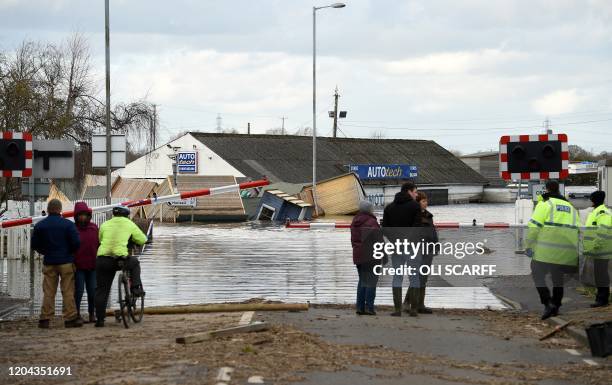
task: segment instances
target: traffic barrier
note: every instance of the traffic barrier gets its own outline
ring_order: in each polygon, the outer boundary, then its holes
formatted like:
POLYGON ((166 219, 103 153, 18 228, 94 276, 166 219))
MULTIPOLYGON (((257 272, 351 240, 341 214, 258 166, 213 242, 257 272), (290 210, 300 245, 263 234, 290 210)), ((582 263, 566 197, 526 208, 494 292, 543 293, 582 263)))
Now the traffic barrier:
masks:
MULTIPOLYGON (((527 224, 517 224, 498 222, 484 223, 470 222, 472 223, 452 222, 438 222, 434 225, 439 229, 473 228, 499 229, 518 228, 526 228, 527 224)), ((350 228, 350 222, 290 222, 286 224, 286 228, 303 229, 331 229, 350 228)))
MULTIPOLYGON (((238 184, 203 189, 174 194, 158 197, 156 196, 140 200, 133 200, 91 208, 94 213, 111 211, 114 207, 121 206, 131 207, 129 208, 160 204, 195 197, 210 195, 215 195, 264 186, 269 184, 269 180, 257 180, 259 181, 246 182, 238 184)), ((45 215, 11 220, 0 222, 0 228, 7 228, 34 224, 45 218, 45 215)), ((73 211, 62 212, 62 216, 66 218, 75 216, 73 211)))
MULTIPOLYGON (((481 223, 473 221, 474 222, 436 222, 435 224, 436 228, 441 229, 475 228, 494 229, 513 229, 528 228, 527 224, 517 223, 493 222, 489 222, 481 223)), ((339 229, 350 228, 351 224, 348 222, 289 222, 285 224, 285 228, 298 229, 339 229)), ((581 226, 581 230, 591 229, 596 228, 591 226, 581 226)))

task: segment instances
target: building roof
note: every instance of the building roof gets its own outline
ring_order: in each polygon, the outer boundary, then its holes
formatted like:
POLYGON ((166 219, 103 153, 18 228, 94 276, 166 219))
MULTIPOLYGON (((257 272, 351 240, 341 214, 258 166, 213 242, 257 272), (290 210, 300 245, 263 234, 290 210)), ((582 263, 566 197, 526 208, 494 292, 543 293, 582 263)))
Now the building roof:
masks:
POLYGON ((274 195, 288 202, 296 205, 302 207, 311 207, 312 205, 300 199, 295 196, 288 194, 281 190, 267 190, 266 193, 269 193, 274 195))
MULTIPOLYGON (((245 210, 240 195, 238 191, 215 195, 200 196, 196 198, 196 205, 193 209, 188 207, 178 207, 179 215, 188 215, 193 211, 198 217, 207 216, 216 218, 245 216, 245 210)), ((234 176, 210 176, 188 175, 177 175, 177 188, 179 192, 185 192, 207 188, 211 188, 231 185, 236 184, 236 180, 234 176)))
POLYGON ((462 155, 458 157, 462 158, 477 158, 484 157, 495 156, 499 155, 499 152, 497 151, 481 151, 483 152, 478 152, 470 154, 462 155))
POLYGON ((114 197, 130 199, 144 199, 150 196, 157 185, 157 183, 143 179, 131 179, 118 177, 113 184, 112 189, 112 196, 114 197))
MULTIPOLYGON (((363 139, 319 137, 317 141, 317 175, 320 180, 331 178, 347 172, 349 164, 412 164, 418 166, 418 176, 415 183, 426 184, 486 184, 487 180, 434 141, 424 140, 384 139, 363 139)), ((191 132, 193 136, 245 175, 255 179, 265 175, 273 182, 305 183, 312 180, 312 138, 307 136, 224 134, 191 132)))

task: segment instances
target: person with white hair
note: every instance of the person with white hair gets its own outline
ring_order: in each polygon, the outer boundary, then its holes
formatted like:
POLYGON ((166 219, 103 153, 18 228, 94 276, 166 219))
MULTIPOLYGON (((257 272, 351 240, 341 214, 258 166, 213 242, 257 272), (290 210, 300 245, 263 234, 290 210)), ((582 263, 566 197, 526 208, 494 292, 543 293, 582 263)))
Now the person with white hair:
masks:
POLYGON ((376 315, 374 304, 378 280, 378 276, 374 273, 374 267, 382 262, 374 257, 374 252, 373 248, 375 242, 384 242, 380 226, 373 212, 373 206, 371 202, 364 200, 359 203, 359 212, 353 219, 351 225, 351 242, 353 250, 353 261, 357 269, 359 278, 357 287, 356 312, 359 315, 376 315))

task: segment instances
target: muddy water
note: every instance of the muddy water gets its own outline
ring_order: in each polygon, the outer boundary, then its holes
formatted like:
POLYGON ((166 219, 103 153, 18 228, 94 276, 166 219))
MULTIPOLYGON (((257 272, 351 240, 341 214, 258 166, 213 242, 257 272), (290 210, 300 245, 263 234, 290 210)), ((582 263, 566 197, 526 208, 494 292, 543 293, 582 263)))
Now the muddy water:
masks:
MULTIPOLYGON (((291 302, 334 303, 348 303, 353 302, 357 275, 351 257, 350 234, 347 230, 298 230, 257 223, 198 225, 179 225, 159 224, 155 227, 153 244, 149 245, 140 258, 148 304, 159 305, 240 301, 255 297, 291 302)), ((485 241, 493 253, 483 256, 482 263, 497 263, 503 274, 528 274, 528 260, 514 254, 515 233, 510 230, 441 230, 441 240, 485 241)), ((438 283, 428 291, 428 305, 435 307, 474 308, 500 308, 504 305, 477 279, 471 278, 465 282, 438 283)), ((27 262, 2 260, 0 264, 0 292, 16 297, 34 299, 18 311, 19 315, 36 314, 40 305, 41 293, 41 267, 38 262, 32 270, 27 262)), ((513 221, 513 205, 464 205, 431 207, 437 221, 513 221)), ((391 304, 390 281, 386 276, 380 281, 377 302, 383 304, 391 304)), ((116 289, 112 288, 113 302, 116 289)))

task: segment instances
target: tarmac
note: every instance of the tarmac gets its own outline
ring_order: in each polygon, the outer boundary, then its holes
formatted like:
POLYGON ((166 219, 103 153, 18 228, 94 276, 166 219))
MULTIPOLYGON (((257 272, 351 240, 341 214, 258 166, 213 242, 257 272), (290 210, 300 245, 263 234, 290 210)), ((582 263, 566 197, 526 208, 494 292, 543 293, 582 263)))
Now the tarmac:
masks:
POLYGON ((563 332, 547 341, 539 341, 539 337, 552 329, 547 323, 539 321, 538 317, 514 311, 437 311, 430 315, 421 315, 415 318, 406 316, 399 318, 389 316, 387 311, 380 311, 377 316, 357 316, 351 309, 325 308, 315 308, 305 313, 264 313, 261 318, 274 323, 281 323, 314 334, 331 343, 345 345, 363 345, 381 348, 389 352, 389 360, 381 365, 348 365, 346 369, 334 372, 319 372, 303 373, 304 379, 295 384, 373 384, 380 385, 406 383, 431 384, 585 384, 600 383, 598 379, 589 377, 589 373, 606 373, 608 380, 612 374, 612 359, 592 359, 586 347, 576 343, 572 338, 563 332), (414 358, 414 364, 392 358, 400 352, 414 358), (574 373, 570 378, 567 373, 574 373))

